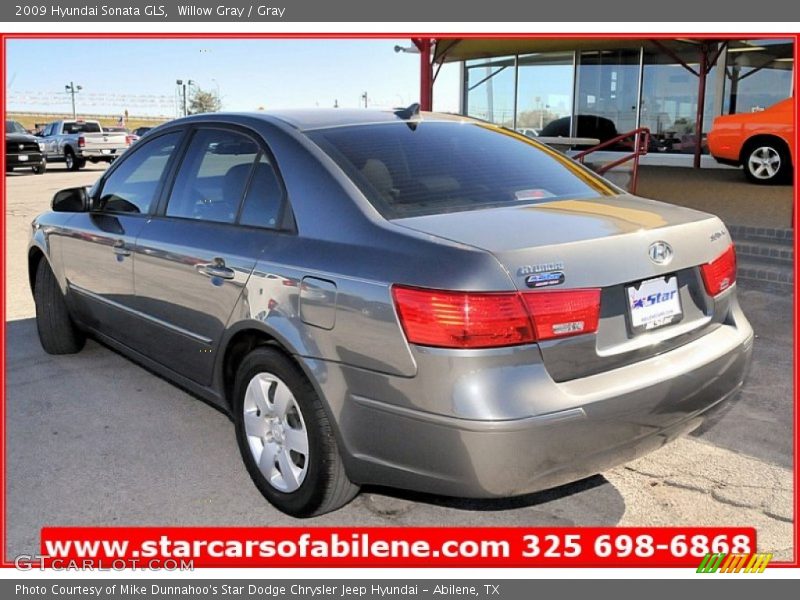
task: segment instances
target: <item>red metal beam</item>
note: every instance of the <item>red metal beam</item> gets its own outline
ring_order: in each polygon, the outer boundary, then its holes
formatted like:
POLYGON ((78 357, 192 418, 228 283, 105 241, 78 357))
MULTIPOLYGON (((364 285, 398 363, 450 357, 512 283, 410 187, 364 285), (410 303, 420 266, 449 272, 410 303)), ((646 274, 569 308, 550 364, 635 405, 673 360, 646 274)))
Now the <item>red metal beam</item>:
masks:
POLYGON ((433 93, 433 77, 431 59, 431 53, 433 42, 432 38, 415 38, 412 41, 419 50, 420 58, 420 109, 427 111, 432 110, 433 93))
POLYGON ((709 49, 707 43, 703 43, 700 48, 700 65, 698 79, 698 92, 697 111, 695 125, 695 138, 694 161, 693 165, 695 169, 699 169, 701 165, 702 147, 702 136, 704 116, 704 110, 706 90, 707 76, 709 69, 708 63, 709 59, 708 53, 709 49))
POLYGON ((657 39, 649 40, 662 51, 679 64, 684 68, 696 76, 699 76, 699 73, 693 68, 673 50, 667 46, 657 39))

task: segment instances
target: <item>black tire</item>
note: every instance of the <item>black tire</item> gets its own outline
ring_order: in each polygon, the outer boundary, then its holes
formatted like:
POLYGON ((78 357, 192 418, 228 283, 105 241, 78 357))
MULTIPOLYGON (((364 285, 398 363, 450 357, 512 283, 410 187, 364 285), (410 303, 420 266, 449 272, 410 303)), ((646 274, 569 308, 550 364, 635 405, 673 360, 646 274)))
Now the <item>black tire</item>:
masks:
POLYGON ((43 174, 46 172, 47 166, 46 160, 42 160, 41 164, 35 165, 32 169, 34 174, 39 175, 43 174))
POLYGON ((77 353, 84 347, 86 339, 84 333, 75 326, 69 314, 61 289, 46 260, 41 258, 37 268, 35 281, 34 296, 36 312, 37 329, 40 342, 46 353, 56 355, 77 353))
POLYGON ((264 346, 255 349, 244 358, 237 371, 234 389, 233 408, 237 440, 242 457, 249 474, 258 489, 271 504, 283 512, 295 517, 308 517, 320 515, 337 509, 345 505, 357 495, 359 488, 347 478, 333 430, 322 403, 313 387, 297 365, 285 354, 275 347, 264 346), (274 487, 261 471, 250 448, 244 422, 245 393, 250 380, 260 373, 268 373, 278 377, 289 389, 302 416, 308 436, 307 472, 301 484, 294 492, 286 493, 274 487))
POLYGON ((65 162, 67 170, 72 171, 78 171, 85 165, 85 161, 83 161, 76 156, 74 152, 70 147, 65 150, 65 162))
POLYGON ((791 179, 792 168, 790 155, 786 146, 780 139, 759 138, 747 142, 743 148, 741 161, 743 166, 745 175, 751 183, 770 185, 785 183, 791 179))

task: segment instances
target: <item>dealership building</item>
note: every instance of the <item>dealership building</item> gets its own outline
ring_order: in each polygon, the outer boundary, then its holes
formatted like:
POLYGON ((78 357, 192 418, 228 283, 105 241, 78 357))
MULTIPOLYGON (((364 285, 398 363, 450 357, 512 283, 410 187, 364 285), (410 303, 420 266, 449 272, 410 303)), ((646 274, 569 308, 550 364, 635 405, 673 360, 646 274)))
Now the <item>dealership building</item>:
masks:
POLYGON ((601 118, 606 129, 621 134, 645 127, 651 131, 650 153, 643 160, 652 164, 712 166, 714 160, 705 155, 704 138, 717 115, 759 111, 793 94, 794 40, 782 38, 737 39, 658 38, 504 38, 414 39, 421 56, 421 103, 424 108, 432 106, 433 85, 442 63, 461 63, 461 112, 535 136, 558 120, 560 131, 574 137, 600 137, 587 130, 587 117, 601 118))

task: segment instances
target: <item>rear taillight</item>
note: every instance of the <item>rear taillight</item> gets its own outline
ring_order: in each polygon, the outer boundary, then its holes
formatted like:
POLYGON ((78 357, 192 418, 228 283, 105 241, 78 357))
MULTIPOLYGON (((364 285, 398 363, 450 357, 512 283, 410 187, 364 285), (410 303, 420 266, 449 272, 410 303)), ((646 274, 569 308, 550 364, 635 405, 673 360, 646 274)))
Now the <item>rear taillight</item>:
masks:
POLYGON ((454 348, 484 348, 525 344, 533 341, 533 333, 530 320, 518 293, 479 293, 432 290, 394 286, 393 293, 400 320, 409 342, 421 345, 454 348))
POLYGON ((494 293, 446 291, 394 286, 392 292, 401 324, 409 342, 420 345, 451 348, 489 348, 527 344, 537 341, 594 332, 599 324, 600 290, 566 290, 555 292, 504 292, 494 293))
POLYGON ((82 148, 85 147, 86 141, 84 136, 79 136, 78 139, 78 146, 82 148))
POLYGON ((542 292, 534 292, 522 294, 531 316, 534 325, 536 340, 546 340, 595 332, 598 327, 600 308, 600 289, 576 289, 542 292))
POLYGON ((129 146, 133 143, 134 139, 132 135, 126 135, 126 145, 129 146))
POLYGON ((732 286, 736 280, 736 255, 734 246, 731 244, 726 251, 714 260, 700 267, 702 276, 706 290, 710 296, 715 296, 732 286))

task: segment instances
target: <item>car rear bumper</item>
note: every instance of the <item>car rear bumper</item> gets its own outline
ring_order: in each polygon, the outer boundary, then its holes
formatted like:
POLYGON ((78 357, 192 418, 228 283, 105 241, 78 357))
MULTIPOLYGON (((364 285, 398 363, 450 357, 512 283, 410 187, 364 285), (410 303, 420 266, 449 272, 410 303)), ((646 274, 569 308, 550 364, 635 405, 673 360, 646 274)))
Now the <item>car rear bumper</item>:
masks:
POLYGON ((99 149, 87 149, 85 148, 80 150, 80 156, 87 159, 94 160, 111 160, 121 155, 126 149, 110 149, 106 152, 99 149))
MULTIPOLYGON (((701 425, 709 410, 735 395, 743 384, 751 360, 753 335, 750 325, 736 305, 730 320, 701 338, 663 354, 618 369, 558 384, 537 369, 529 386, 531 396, 547 394, 547 406, 558 408, 515 419, 467 419, 425 412, 380 399, 349 393, 359 376, 345 367, 328 363, 307 365, 318 376, 323 369, 326 390, 335 389, 341 379, 342 402, 328 399, 337 425, 350 477, 360 483, 388 485, 432 493, 464 497, 505 497, 533 492, 577 480, 634 459, 701 425)), ((519 390, 504 389, 504 377, 494 379, 483 373, 483 393, 502 398, 515 396, 519 390)), ((531 406, 540 405, 539 398, 531 398, 531 406)))

